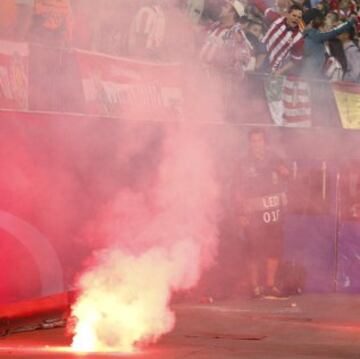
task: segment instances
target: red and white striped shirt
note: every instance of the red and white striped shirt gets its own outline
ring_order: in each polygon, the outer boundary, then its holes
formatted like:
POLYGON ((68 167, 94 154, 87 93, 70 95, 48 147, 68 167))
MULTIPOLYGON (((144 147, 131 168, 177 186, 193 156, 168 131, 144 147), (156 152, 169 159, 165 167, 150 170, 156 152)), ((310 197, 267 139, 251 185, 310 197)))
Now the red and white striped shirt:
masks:
MULTIPOLYGON (((268 31, 263 38, 263 42, 265 45, 267 50, 271 71, 275 71, 283 66, 290 58, 295 61, 301 61, 303 57, 304 40, 299 28, 291 28, 287 26, 285 17, 278 17, 271 25, 268 31)), ((271 11, 269 9, 265 14, 271 11)))
MULTIPOLYGON (((253 0, 258 8, 263 11, 266 18, 271 24, 269 29, 263 39, 267 49, 270 67, 271 71, 275 71, 280 68, 290 59, 293 61, 301 61, 303 57, 304 40, 301 32, 299 28, 290 28, 286 22, 286 18, 274 11, 267 8, 266 4, 261 0, 253 0)), ((284 80, 282 90, 282 114, 281 123, 289 126, 309 126, 311 122, 311 108, 308 85, 300 79, 287 76, 284 80)))
POLYGON ((255 5, 264 13, 265 17, 271 24, 269 29, 263 38, 263 42, 266 47, 271 71, 275 71, 280 68, 290 59, 294 61, 301 61, 303 57, 304 39, 299 27, 291 28, 286 24, 286 18, 282 16, 278 13, 267 7, 265 3, 261 0, 254 0, 255 5))
POLYGON ((204 62, 209 64, 213 63, 215 59, 219 56, 222 50, 225 43, 225 39, 227 34, 231 29, 228 27, 221 26, 220 23, 215 23, 209 30, 204 44, 200 52, 200 59, 204 62))
POLYGON ((205 42, 200 52, 200 59, 205 63, 215 65, 219 65, 223 67, 234 67, 238 69, 242 68, 246 68, 250 60, 253 49, 249 41, 248 41, 239 24, 228 27, 224 27, 219 23, 215 23, 213 27, 209 31, 205 42))

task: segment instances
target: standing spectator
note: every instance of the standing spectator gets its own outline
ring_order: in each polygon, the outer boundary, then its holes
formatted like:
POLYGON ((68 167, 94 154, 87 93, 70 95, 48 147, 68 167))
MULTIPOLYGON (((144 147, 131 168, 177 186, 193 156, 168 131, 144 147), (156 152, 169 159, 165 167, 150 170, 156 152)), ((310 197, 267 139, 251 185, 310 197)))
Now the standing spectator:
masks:
POLYGON ((356 13, 356 5, 353 1, 349 0, 341 0, 339 4, 338 12, 340 16, 341 19, 344 20, 348 18, 353 14, 356 13))
MULTIPOLYGON (((338 81, 343 79, 343 71, 341 63, 336 57, 331 54, 330 47, 326 42, 330 40, 334 43, 336 36, 352 27, 352 20, 331 30, 324 32, 324 18, 321 12, 317 9, 313 9, 304 15, 304 20, 307 25, 304 32, 305 48, 304 60, 302 74, 307 79, 312 80, 321 79, 319 80, 327 79, 331 81, 338 81)), ((332 90, 329 84, 325 81, 314 82, 310 88, 311 102, 311 109, 313 117, 319 121, 324 121, 328 124, 332 118, 331 107, 329 107, 329 99, 332 95, 332 90)))
POLYGON ((326 74, 329 78, 337 81, 342 80, 347 67, 347 63, 344 49, 342 43, 338 37, 334 39, 329 40, 325 46, 326 48, 326 61, 324 69, 326 74), (331 68, 335 68, 337 69, 341 68, 341 72, 339 77, 335 77, 331 76, 331 68))
POLYGON ((260 42, 263 35, 263 27, 261 23, 252 21, 249 21, 247 27, 247 32, 246 30, 247 35, 250 34, 252 34, 254 38, 256 38, 260 42))
POLYGON ((242 83, 246 70, 250 64, 253 50, 242 29, 243 25, 241 20, 244 18, 244 6, 238 1, 226 1, 223 6, 220 13, 219 21, 212 24, 208 32, 205 40, 200 52, 200 59, 204 64, 209 65, 207 72, 211 79, 216 79, 217 88, 213 89, 222 95, 222 100, 220 105, 222 114, 227 120, 238 121, 239 117, 239 111, 238 100, 243 90, 242 83))
POLYGON ((39 43, 54 47, 70 46, 72 38, 72 12, 69 0, 35 0, 33 19, 31 35, 31 38, 33 42, 39 43))
POLYGON ((321 31, 324 27, 324 19, 320 11, 316 9, 313 9, 304 15, 304 19, 307 24, 304 34, 305 46, 305 53, 302 74, 309 79, 323 78, 323 72, 325 61, 325 42, 336 38, 340 34, 350 29, 353 25, 353 21, 349 21, 329 31, 325 32, 321 31))
POLYGON ((177 0, 153 0, 140 7, 131 23, 128 40, 129 55, 147 59, 167 61, 189 60, 189 54, 193 54, 194 48, 193 41, 194 43, 193 25, 185 10, 177 0))
POLYGON ((342 43, 345 54, 346 62, 346 67, 344 70, 344 81, 355 82, 360 83, 360 51, 358 47, 354 42, 355 34, 355 30, 353 26, 351 28, 339 35, 338 37, 342 43))
POLYGON ((321 11, 323 15, 326 15, 329 10, 329 5, 327 1, 328 0, 322 0, 318 2, 315 6, 315 8, 321 11))
POLYGON ((289 7, 290 1, 286 0, 275 0, 275 5, 273 9, 276 12, 282 15, 286 15, 287 11, 289 7))
POLYGON ((339 9, 339 0, 328 0, 329 11, 330 10, 332 12, 337 12, 339 9))
POLYGON ((253 21, 249 21, 247 28, 247 30, 245 34, 253 49, 253 55, 254 61, 252 61, 254 67, 250 68, 248 66, 247 70, 258 70, 262 65, 266 55, 266 49, 264 45, 261 40, 262 36, 262 30, 263 32, 262 24, 253 21))
POLYGON ((263 0, 253 0, 255 4, 260 10, 264 12, 266 18, 271 24, 263 40, 267 50, 267 57, 265 61, 265 71, 278 76, 284 76, 284 78, 278 79, 269 78, 265 83, 267 96, 269 100, 271 92, 277 87, 277 93, 281 93, 281 105, 275 110, 273 106, 271 111, 274 122, 280 124, 285 124, 289 126, 310 126, 311 122, 311 107, 309 93, 309 87, 307 83, 298 78, 301 68, 303 58, 304 46, 304 41, 300 26, 303 27, 302 18, 303 13, 302 8, 297 5, 292 5, 285 16, 280 15, 267 7, 263 0), (281 81, 280 90, 277 84, 277 80, 281 81))
POLYGON ((270 27, 263 40, 267 50, 267 70, 278 75, 285 75, 293 73, 297 65, 299 65, 303 57, 303 52, 304 40, 299 25, 302 19, 302 8, 297 5, 292 5, 285 16, 282 16, 278 13, 267 7, 265 3, 261 0, 254 0, 254 4, 264 13, 266 19, 271 23, 270 27))
POLYGON ((331 30, 340 24, 340 18, 338 13, 334 11, 331 11, 326 14, 325 21, 324 31, 329 31, 331 30))
POLYGON ((221 12, 219 21, 214 23, 209 30, 204 44, 200 52, 200 58, 205 63, 225 69, 235 69, 241 72, 247 67, 251 58, 251 54, 252 48, 244 33, 240 22, 241 18, 244 14, 244 9, 241 3, 239 1, 229 2, 231 1, 225 3, 221 12))
MULTIPOLYGON (((341 42, 337 37, 329 39, 324 45, 325 47, 325 56, 326 58, 324 66, 324 73, 327 78, 333 81, 338 81, 343 79, 344 70, 346 67, 346 60, 344 50, 341 42)), ((335 0, 330 3, 330 7, 333 11, 328 12, 325 17, 325 23, 323 29, 324 32, 329 32, 341 25, 340 17, 338 12, 339 4, 339 0, 335 0)))

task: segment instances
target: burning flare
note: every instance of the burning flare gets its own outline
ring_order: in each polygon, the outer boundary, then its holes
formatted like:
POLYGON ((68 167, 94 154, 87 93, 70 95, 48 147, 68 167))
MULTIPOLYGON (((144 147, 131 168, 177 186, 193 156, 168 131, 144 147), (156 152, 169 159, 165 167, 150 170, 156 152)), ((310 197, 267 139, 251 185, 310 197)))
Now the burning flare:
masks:
POLYGON ((160 249, 151 250, 138 257, 126 255, 119 250, 107 251, 102 252, 100 262, 97 268, 83 276, 81 283, 84 293, 81 299, 73 308, 73 315, 80 319, 76 329, 73 346, 76 350, 88 352, 114 350, 125 352, 132 352, 136 346, 155 342, 159 336, 172 330, 175 322, 174 313, 168 308, 171 290, 174 286, 179 275, 178 271, 180 266, 176 259, 187 246, 183 244, 182 248, 175 248, 173 253, 166 253, 160 249))

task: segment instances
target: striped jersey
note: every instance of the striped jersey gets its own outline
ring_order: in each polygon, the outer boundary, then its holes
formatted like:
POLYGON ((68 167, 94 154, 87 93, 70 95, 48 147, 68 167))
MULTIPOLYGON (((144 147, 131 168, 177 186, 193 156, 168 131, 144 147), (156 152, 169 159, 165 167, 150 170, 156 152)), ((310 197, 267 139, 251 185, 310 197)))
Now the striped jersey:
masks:
MULTIPOLYGON (((304 41, 302 33, 299 27, 291 28, 286 24, 286 18, 271 9, 267 8, 267 5, 261 0, 253 0, 256 6, 264 13, 266 20, 271 23, 270 27, 263 39, 263 41, 266 47, 270 70, 275 71, 283 66, 287 61, 291 60, 294 62, 301 61, 303 57, 304 41)), ((308 86, 305 82, 298 78, 286 76, 282 85, 281 118, 281 123, 290 126, 308 126, 311 122, 311 112, 310 95, 308 86)))
MULTIPOLYGON (((288 60, 301 61, 303 57, 303 53, 304 41, 303 36, 299 28, 291 28, 287 26, 285 17, 278 17, 271 25, 264 37, 263 42, 266 47, 268 56, 269 64, 271 71, 275 71, 283 66, 288 60)), ((265 16, 270 13, 275 13, 269 9, 265 11, 265 16)))
POLYGON ((288 60, 301 61, 303 57, 304 40, 299 27, 291 28, 286 24, 286 18, 268 7, 266 3, 262 0, 252 0, 257 8, 264 13, 266 20, 270 23, 270 27, 263 39, 263 43, 265 44, 270 68, 271 71, 275 71, 283 66, 288 60))
POLYGON ((203 62, 208 63, 213 63, 216 56, 222 49, 224 45, 226 36, 229 31, 230 31, 229 27, 224 27, 219 24, 221 23, 215 23, 214 26, 209 29, 205 42, 200 52, 200 58, 203 62))
POLYGON ((250 61, 253 50, 252 46, 249 41, 248 41, 239 24, 236 24, 230 27, 223 26, 219 23, 215 23, 208 32, 205 42, 200 52, 200 58, 204 63, 229 67, 246 67, 250 61))

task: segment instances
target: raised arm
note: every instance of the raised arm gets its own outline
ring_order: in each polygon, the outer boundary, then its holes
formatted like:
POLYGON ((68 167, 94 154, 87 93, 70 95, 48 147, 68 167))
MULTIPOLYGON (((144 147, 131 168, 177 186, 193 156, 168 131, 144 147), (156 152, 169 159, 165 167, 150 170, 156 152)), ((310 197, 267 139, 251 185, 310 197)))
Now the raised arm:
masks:
POLYGON ((320 32, 318 31, 314 34, 311 35, 312 39, 318 42, 324 42, 335 38, 340 34, 348 30, 354 25, 354 21, 350 20, 342 24, 328 32, 320 32))
POLYGON ((251 0, 252 4, 256 6, 264 15, 265 19, 270 23, 271 23, 280 17, 281 17, 281 15, 270 8, 269 7, 264 0, 251 0))

